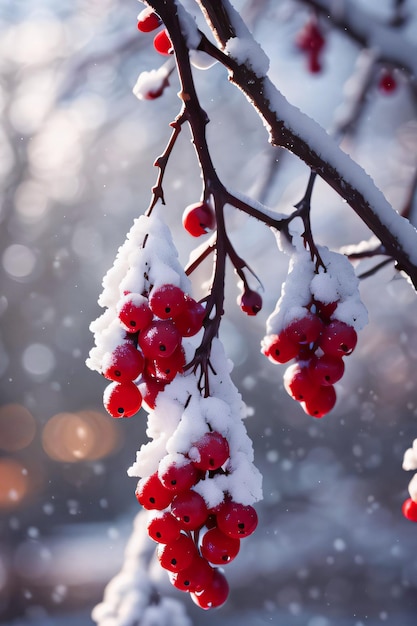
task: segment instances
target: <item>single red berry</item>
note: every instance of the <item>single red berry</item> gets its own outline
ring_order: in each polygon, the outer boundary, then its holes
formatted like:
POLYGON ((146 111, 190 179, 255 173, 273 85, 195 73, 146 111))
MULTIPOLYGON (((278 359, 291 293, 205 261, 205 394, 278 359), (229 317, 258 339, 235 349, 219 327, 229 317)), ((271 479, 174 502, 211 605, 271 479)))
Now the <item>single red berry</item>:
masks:
POLYGON ((232 561, 238 554, 240 547, 240 539, 226 535, 217 528, 212 528, 204 534, 201 545, 201 554, 206 560, 215 565, 224 565, 232 561))
POLYGON ((117 306, 118 315, 123 327, 129 332, 134 333, 147 327, 151 322, 153 318, 153 314, 149 307, 147 298, 138 293, 128 293, 122 297, 117 306))
POLYGON ((151 290, 149 300, 149 305, 153 313, 161 319, 167 319, 178 316, 185 307, 185 295, 182 289, 172 284, 164 284, 151 290))
POLYGON ((192 592, 201 591, 210 585, 213 577, 213 569, 206 559, 199 556, 196 556, 192 562, 191 565, 177 573, 171 573, 170 578, 171 583, 179 590, 192 592))
POLYGON ((317 53, 321 51, 325 44, 325 40, 318 23, 316 19, 310 19, 298 34, 296 38, 296 44, 300 50, 308 53, 315 52, 317 53))
POLYGON ((226 578, 218 569, 214 569, 213 576, 209 585, 201 592, 192 592, 190 595, 195 604, 204 610, 210 610, 208 609, 219 607, 225 603, 229 594, 229 586, 226 578))
POLYGON ((285 328, 284 332, 287 336, 289 340, 299 344, 307 344, 315 342, 320 335, 324 327, 322 320, 316 315, 307 310, 306 313, 302 318, 292 320, 285 328))
POLYGON ((182 528, 185 530, 194 530, 203 526, 208 516, 207 506, 203 497, 198 493, 192 490, 177 494, 173 500, 171 506, 172 515, 174 515, 180 523, 182 528))
POLYGON ((145 478, 139 480, 136 491, 136 497, 138 501, 145 509, 152 510, 163 510, 170 504, 173 498, 173 492, 164 487, 159 478, 157 472, 145 478))
POLYGON ((142 404, 142 395, 138 388, 132 381, 120 383, 113 382, 106 387, 103 396, 103 403, 106 410, 111 416, 117 418, 130 417, 137 413, 140 409, 142 404))
POLYGON ((160 379, 156 379, 151 377, 147 375, 142 375, 141 380, 139 384, 139 388, 141 392, 144 403, 151 409, 155 409, 156 402, 158 395, 164 388, 167 382, 160 379))
POLYGON ((221 467, 227 460, 230 454, 228 440, 216 431, 212 432, 208 432, 204 435, 196 442, 192 446, 189 452, 189 457, 197 468, 204 471, 215 470, 221 467))
POLYGON ((227 499, 218 508, 216 517, 218 527, 222 532, 230 537, 238 539, 246 537, 254 532, 258 523, 258 517, 255 509, 250 505, 246 505, 227 499))
POLYGON ((245 289, 242 294, 238 297, 237 302, 243 312, 250 316, 256 315, 262 308, 262 299, 261 295, 257 292, 249 289, 245 289))
POLYGON ((337 307, 338 303, 335 301, 328 303, 324 303, 320 301, 314 300, 311 306, 311 310, 317 315, 321 318, 324 323, 327 324, 331 321, 331 317, 335 311, 337 307))
POLYGON ((301 406, 307 414, 317 418, 321 418, 332 410, 336 403, 336 392, 333 386, 329 385, 327 386, 321 386, 316 394, 311 398, 306 399, 305 401, 301 402, 301 406))
POLYGON ((159 477, 162 483, 165 487, 173 492, 173 494, 189 490, 198 480, 200 476, 199 472, 192 462, 184 457, 184 462, 180 464, 173 463, 161 472, 159 470, 159 477))
POLYGON ((193 336, 201 330, 206 311, 204 306, 189 296, 186 296, 185 301, 185 307, 181 314, 174 318, 173 322, 182 337, 188 337, 193 336))
POLYGON ((333 355, 325 354, 319 357, 313 357, 308 366, 308 374, 314 382, 321 386, 325 386, 332 385, 339 381, 343 376, 345 367, 344 362, 341 357, 331 356, 333 355))
POLYGON ((156 51, 163 55, 170 55, 172 52, 172 43, 169 37, 168 32, 164 29, 157 33, 154 38, 153 43, 154 47, 156 51))
POLYGON ((213 210, 206 202, 203 201, 187 206, 182 217, 183 228, 191 235, 195 237, 198 237, 205 234, 209 231, 213 230, 215 226, 215 218, 213 210))
POLYGON ((150 32, 157 29, 161 24, 162 22, 158 15, 154 12, 152 8, 148 7, 142 10, 139 14, 137 20, 138 18, 137 26, 139 31, 144 32, 150 32))
POLYGON ((409 520, 410 521, 417 522, 417 504, 413 499, 409 498, 404 501, 404 502, 402 506, 402 512, 405 518, 409 520))
POLYGON ((147 528, 148 534, 150 538, 159 543, 167 544, 177 540, 181 533, 181 525, 177 519, 168 511, 166 511, 161 514, 156 516, 149 521, 147 528))
POLYGON ((181 343, 181 336, 179 331, 171 320, 154 320, 149 326, 142 331, 139 335, 138 343, 146 358, 153 360, 160 358, 171 356, 181 343))
POLYGON ((182 372, 185 364, 185 354, 182 346, 178 346, 178 347, 171 356, 160 358, 154 361, 153 365, 154 367, 154 375, 157 379, 167 383, 172 381, 178 373, 182 372))
POLYGON ((273 362, 282 364, 286 363, 296 357, 299 352, 300 346, 289 338, 283 331, 279 334, 273 334, 265 336, 262 342, 261 352, 273 362))
POLYGON ((197 549, 192 539, 188 536, 184 534, 181 534, 178 539, 167 544, 159 544, 157 547, 157 556, 160 563, 163 568, 171 572, 178 572, 190 566, 192 562, 197 555, 197 549))
POLYGON ((352 353, 357 343, 357 333, 353 327, 339 320, 333 320, 329 325, 325 327, 320 338, 319 346, 323 351, 326 354, 338 357, 346 356, 352 353))
POLYGON ((397 88, 397 81, 393 75, 390 71, 384 70, 381 75, 379 81, 378 85, 381 92, 385 94, 390 94, 394 92, 397 88))
POLYGON ((319 385, 313 381, 309 374, 307 363, 304 364, 296 363, 289 366, 285 371, 283 380, 286 391, 293 399, 301 402, 314 397, 317 393, 319 389, 319 385))
POLYGON ((126 342, 116 347, 113 351, 106 354, 103 359, 103 376, 113 381, 122 382, 133 381, 142 373, 144 366, 144 359, 142 353, 131 343, 126 342))

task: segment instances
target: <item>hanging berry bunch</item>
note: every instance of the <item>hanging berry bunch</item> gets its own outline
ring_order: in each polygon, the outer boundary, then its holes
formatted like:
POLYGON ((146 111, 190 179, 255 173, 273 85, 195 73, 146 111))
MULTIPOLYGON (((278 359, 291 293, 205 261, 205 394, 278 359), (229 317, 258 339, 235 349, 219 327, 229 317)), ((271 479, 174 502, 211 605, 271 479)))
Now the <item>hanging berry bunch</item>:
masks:
POLYGON ((282 364, 295 360, 284 372, 284 386, 288 394, 299 403, 307 414, 319 418, 330 412, 336 402, 335 385, 344 375, 344 358, 352 353, 357 343, 357 331, 367 323, 367 312, 359 297, 358 286, 359 282, 349 261, 342 255, 319 246, 320 266, 313 262, 310 254, 301 243, 292 255, 288 276, 282 288, 281 296, 274 311, 267 321, 267 332, 262 342, 262 351, 272 362, 282 364))

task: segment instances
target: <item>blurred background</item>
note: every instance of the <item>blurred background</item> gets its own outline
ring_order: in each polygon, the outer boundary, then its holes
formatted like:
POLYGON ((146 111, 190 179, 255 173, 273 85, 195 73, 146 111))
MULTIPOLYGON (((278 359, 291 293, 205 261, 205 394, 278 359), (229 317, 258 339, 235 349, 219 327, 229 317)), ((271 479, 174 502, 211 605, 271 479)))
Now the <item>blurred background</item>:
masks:
MULTIPOLYGON (((124 421, 113 420, 102 409, 103 380, 84 365, 93 340, 88 325, 101 313, 97 303, 102 280, 135 217, 146 211, 157 172, 152 163, 163 150, 170 134, 169 123, 179 111, 176 77, 158 101, 138 101, 131 91, 140 72, 158 67, 164 61, 152 48, 152 37, 137 33, 136 18, 142 4, 112 0, 14 0, 0 3, 0 621, 11 626, 92 626, 91 609, 101 600, 105 584, 119 571, 138 505, 134 496, 135 482, 125 474, 145 436, 146 413, 124 421)), ((417 435, 417 300, 411 286, 389 266, 363 281, 360 288, 371 319, 338 387, 338 406, 320 422, 305 415, 282 389, 282 366, 274 366, 258 352, 267 317, 276 304, 289 259, 278 251, 273 235, 250 218, 229 214, 229 228, 237 250, 254 269, 264 285, 264 308, 256 318, 246 318, 235 304, 238 288, 230 270, 222 338, 235 366, 233 377, 252 411, 246 426, 254 441, 256 461, 264 476, 264 500, 258 507, 261 524, 227 572, 233 590, 227 605, 214 615, 203 613, 176 591, 195 624, 303 626, 414 626, 417 607, 417 527, 402 518, 401 509, 410 476, 401 470, 402 456, 417 435)), ((231 188, 260 200, 279 212, 288 212, 303 195, 310 172, 292 156, 269 147, 264 127, 243 96, 228 83, 221 66, 194 75, 203 106, 211 119, 207 134, 219 177, 231 188)), ((308 6, 290 1, 235 1, 271 59, 270 75, 289 100, 330 130, 355 84, 353 77, 366 57, 352 40, 323 20, 326 39, 321 73, 311 74, 294 40, 310 15, 308 6)), ((416 164, 417 128, 414 97, 405 73, 395 68, 396 90, 383 94, 376 73, 370 81, 360 115, 342 145, 368 171, 396 209, 402 211, 409 198, 416 164)), ((183 207, 200 199, 201 182, 187 128, 183 129, 169 165, 165 183, 166 215, 184 263, 195 243, 181 228, 183 207)), ((344 202, 318 181, 313 197, 313 231, 318 242, 334 249, 369 238, 369 232, 344 202)), ((386 23, 397 4, 409 12, 402 36, 417 47, 417 12, 414 2, 357 0, 356 4, 386 23)), ((193 279, 197 296, 210 276, 209 262, 200 268, 193 279)))

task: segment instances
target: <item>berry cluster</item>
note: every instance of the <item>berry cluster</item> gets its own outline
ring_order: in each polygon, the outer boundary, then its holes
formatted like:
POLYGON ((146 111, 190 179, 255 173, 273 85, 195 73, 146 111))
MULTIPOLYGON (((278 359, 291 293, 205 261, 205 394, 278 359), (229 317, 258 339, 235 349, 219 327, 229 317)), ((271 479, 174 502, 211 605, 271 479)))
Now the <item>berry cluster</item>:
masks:
POLYGON ((298 34, 296 40, 296 45, 307 57, 308 68, 311 73, 317 73, 321 71, 322 67, 320 57, 325 44, 324 36, 316 19, 310 19, 298 34))
POLYGON ((305 310, 304 316, 294 319, 278 334, 270 334, 265 337, 262 344, 262 351, 272 362, 283 363, 295 359, 295 363, 289 366, 284 375, 284 386, 289 395, 300 403, 306 413, 319 418, 328 413, 336 404, 336 395, 334 384, 342 378, 344 371, 344 357, 352 353, 357 343, 357 333, 353 327, 337 319, 332 320, 331 315, 336 310, 337 303, 324 304, 314 301, 305 310))
POLYGON ((229 588, 226 578, 216 566, 224 566, 236 557, 240 548, 240 540, 251 534, 257 526, 257 515, 254 507, 236 502, 227 494, 219 505, 209 509, 203 496, 193 488, 203 481, 210 481, 218 474, 223 474, 230 455, 229 443, 223 435, 216 431, 208 431, 190 447, 188 454, 167 455, 160 461, 158 470, 149 476, 139 480, 136 495, 140 504, 145 508, 156 512, 148 524, 148 535, 158 543, 157 556, 162 567, 168 571, 170 581, 178 590, 190 592, 193 601, 203 610, 223 605, 228 596, 229 588))
MULTIPOLYGON (((153 32, 161 26, 162 22, 158 15, 154 12, 152 8, 147 7, 140 12, 137 19, 137 26, 138 30, 144 33, 148 33, 153 32)), ((172 44, 166 29, 158 31, 154 37, 153 43, 156 51, 163 55, 169 55, 173 53, 172 44)))
POLYGON ((123 342, 112 351, 105 354, 102 361, 102 375, 113 382, 104 391, 104 405, 109 414, 115 417, 130 417, 139 411, 143 399, 150 408, 154 407, 157 395, 177 374, 182 372, 185 364, 185 355, 182 345, 183 338, 195 335, 201 329, 205 313, 205 308, 179 287, 170 283, 151 288, 149 294, 128 292, 121 297, 117 305, 118 319, 121 327, 125 332, 123 342))

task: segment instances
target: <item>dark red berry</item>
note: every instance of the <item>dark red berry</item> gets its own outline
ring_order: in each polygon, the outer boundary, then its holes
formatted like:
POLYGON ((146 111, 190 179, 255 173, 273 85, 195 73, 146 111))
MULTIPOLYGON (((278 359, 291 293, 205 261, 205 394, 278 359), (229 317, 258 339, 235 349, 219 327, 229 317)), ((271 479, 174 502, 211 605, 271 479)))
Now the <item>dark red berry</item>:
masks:
POLYGON ((308 373, 314 382, 321 386, 333 385, 341 379, 344 373, 345 366, 341 357, 334 356, 327 354, 325 354, 319 357, 313 357, 308 366, 308 373))
POLYGON ((230 454, 228 440, 215 430, 214 432, 208 432, 195 442, 190 450, 189 456, 197 468, 204 471, 219 469, 227 460, 230 454))
POLYGON ((106 410, 111 416, 117 418, 130 417, 137 413, 140 409, 142 404, 142 396, 137 386, 132 382, 125 382, 121 383, 113 382, 105 388, 103 398, 103 403, 106 410))
POLYGON ((357 333, 353 327, 339 320, 335 320, 325 327, 320 338, 319 346, 325 354, 341 357, 352 353, 357 343, 357 333))
POLYGON ((317 418, 321 418, 332 410, 336 403, 336 392, 333 386, 321 386, 313 397, 307 399, 300 404, 307 414, 317 418))
POLYGON ((404 501, 404 502, 402 506, 402 512, 405 518, 409 520, 410 521, 417 522, 417 504, 413 499, 409 498, 404 501))
POLYGON ((144 32, 150 32, 158 28, 162 24, 161 20, 157 14, 150 7, 146 7, 139 13, 138 18, 137 26, 139 31, 144 32))
POLYGON ((210 231, 215 227, 215 218, 214 213, 210 206, 205 202, 203 201, 187 206, 182 217, 182 222, 185 229, 189 234, 195 237, 198 237, 205 234, 210 231))
POLYGON ((258 522, 258 517, 255 509, 250 505, 245 505, 229 500, 225 500, 220 506, 217 511, 217 523, 218 527, 224 534, 237 539, 246 537, 253 533, 257 526, 258 522))
POLYGON ((205 533, 202 540, 201 549, 201 555, 211 563, 215 565, 224 565, 232 561, 238 554, 240 547, 240 539, 226 535, 217 528, 212 528, 205 533))
POLYGON ((308 344, 316 341, 325 326, 319 317, 311 312, 307 311, 305 315, 299 319, 295 319, 292 321, 285 327, 284 332, 287 336, 289 340, 299 344, 308 344))
POLYGON ((151 409, 155 409, 156 402, 158 395, 164 388, 167 382, 160 379, 158 380, 147 375, 143 375, 140 382, 139 387, 142 394, 143 402, 151 409))
POLYGON ((178 316, 185 306, 185 295, 182 289, 172 284, 166 284, 152 289, 149 299, 149 305, 153 313, 161 319, 167 319, 178 316))
POLYGON ((279 334, 273 334, 265 336, 262 342, 261 352, 273 362, 282 364, 286 363, 294 358, 299 354, 300 346, 288 337, 284 331, 279 334))
POLYGON ((397 88, 397 81, 393 75, 390 71, 384 70, 381 75, 379 81, 378 85, 381 92, 385 94, 390 94, 394 92, 397 88))
POLYGON ((128 293, 120 300, 117 307, 118 315, 123 327, 130 332, 134 333, 144 329, 151 323, 153 316, 148 304, 148 300, 140 294, 128 293))
POLYGON ((199 494, 193 490, 189 490, 177 495, 172 502, 171 507, 171 512, 178 520, 184 530, 194 530, 203 526, 208 516, 208 510, 204 498, 199 494))
POLYGON ((170 581, 178 590, 192 592, 201 591, 210 585, 213 575, 213 569, 206 559, 196 555, 190 566, 179 572, 170 574, 170 581))
POLYGON ((184 534, 181 534, 178 539, 167 544, 159 544, 157 548, 157 556, 160 563, 163 568, 171 572, 178 572, 190 566, 192 562, 197 555, 197 550, 193 540, 188 536, 184 534))
POLYGON ((243 312, 250 316, 256 315, 262 308, 262 299, 261 295, 257 292, 246 288, 238 298, 237 302, 243 312))
POLYGON ((185 307, 181 314, 172 320, 174 324, 180 333, 182 337, 188 337, 193 336, 201 330, 206 312, 204 306, 189 296, 186 296, 185 301, 185 307))
POLYGON ((195 604, 204 610, 210 610, 208 609, 219 607, 225 603, 229 594, 229 586, 226 578, 218 569, 214 569, 213 576, 209 585, 201 592, 192 592, 191 597, 195 604))
POLYGON ((159 470, 159 477, 162 483, 165 487, 173 492, 173 494, 185 491, 191 488, 198 480, 200 476, 199 472, 192 462, 184 457, 184 462, 179 464, 173 463, 161 472, 159 470))
POLYGON ((287 368, 284 374, 284 387, 289 395, 295 400, 302 401, 312 398, 318 393, 319 385, 313 381, 309 374, 308 368, 308 364, 306 363, 302 365, 299 363, 295 363, 287 368))
POLYGON ((163 510, 170 504, 174 496, 173 492, 164 487, 159 478, 157 472, 148 477, 139 480, 136 491, 136 497, 138 501, 145 509, 152 510, 163 510))
POLYGON ((148 534, 155 542, 166 544, 175 541, 181 535, 181 526, 178 520, 168 511, 166 511, 161 514, 151 519, 147 527, 148 534))
POLYGON ((103 359, 103 375, 107 378, 114 381, 121 382, 133 381, 142 373, 144 365, 144 359, 142 353, 131 343, 125 343, 118 346, 111 353, 107 353, 103 359))
POLYGON ((185 354, 182 346, 178 346, 178 347, 171 356, 158 359, 153 363, 154 369, 154 376, 161 381, 168 382, 172 381, 178 373, 182 372, 185 364, 185 354))
POLYGON ((140 333, 138 343, 146 358, 153 360, 171 356, 181 343, 181 336, 179 331, 171 320, 154 320, 151 324, 140 333))
POLYGON ((154 47, 156 51, 163 55, 170 55, 172 52, 172 44, 167 31, 164 29, 157 33, 154 38, 153 43, 154 47))

